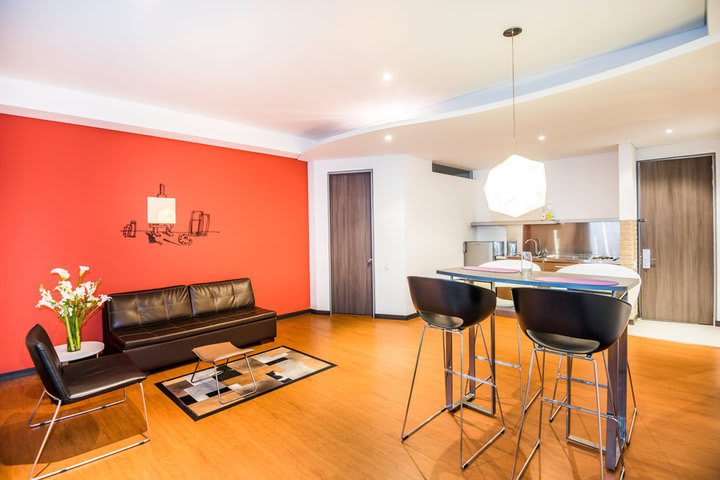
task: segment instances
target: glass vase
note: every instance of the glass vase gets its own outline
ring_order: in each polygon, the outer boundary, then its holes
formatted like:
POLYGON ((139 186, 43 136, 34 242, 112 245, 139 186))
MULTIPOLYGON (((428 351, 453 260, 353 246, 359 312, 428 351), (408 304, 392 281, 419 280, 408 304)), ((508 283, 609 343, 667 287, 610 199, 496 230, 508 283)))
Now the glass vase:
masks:
POLYGON ((81 350, 81 331, 80 327, 79 322, 70 319, 65 321, 67 329, 67 342, 66 344, 68 352, 73 352, 81 350))

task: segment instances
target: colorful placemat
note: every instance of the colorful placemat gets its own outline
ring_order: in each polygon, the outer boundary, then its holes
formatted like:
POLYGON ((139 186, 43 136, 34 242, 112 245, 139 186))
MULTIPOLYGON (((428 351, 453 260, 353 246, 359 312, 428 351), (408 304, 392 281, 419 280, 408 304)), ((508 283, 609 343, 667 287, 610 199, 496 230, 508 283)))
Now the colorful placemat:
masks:
POLYGON ((462 268, 466 270, 478 271, 492 273, 518 273, 521 271, 518 269, 498 267, 474 266, 463 266, 462 268))
POLYGON ((541 276, 539 277, 535 277, 535 280, 547 282, 581 285, 602 286, 614 286, 619 284, 619 282, 613 281, 590 278, 586 278, 550 276, 541 276))

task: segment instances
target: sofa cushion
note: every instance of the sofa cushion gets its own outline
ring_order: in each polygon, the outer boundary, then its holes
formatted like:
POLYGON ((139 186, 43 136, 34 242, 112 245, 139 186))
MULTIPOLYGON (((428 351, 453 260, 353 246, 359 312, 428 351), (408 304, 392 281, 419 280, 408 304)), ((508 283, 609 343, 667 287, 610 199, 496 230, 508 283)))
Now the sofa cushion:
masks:
POLYGON ((111 332, 111 338, 116 345, 124 350, 171 341, 252 322, 275 317, 276 312, 252 306, 230 312, 224 312, 173 320, 168 322, 121 329, 111 332))
POLYGON ((212 313, 218 313, 242 308, 254 305, 254 297, 251 283, 249 278, 238 279, 207 283, 193 284, 188 287, 192 307, 193 315, 197 316, 212 313))
POLYGON ((166 322, 192 316, 192 311, 188 289, 184 286, 175 286, 167 288, 121 293, 116 293, 111 295, 112 300, 105 305, 108 318, 108 324, 111 329, 134 327, 140 327, 162 322, 166 322))

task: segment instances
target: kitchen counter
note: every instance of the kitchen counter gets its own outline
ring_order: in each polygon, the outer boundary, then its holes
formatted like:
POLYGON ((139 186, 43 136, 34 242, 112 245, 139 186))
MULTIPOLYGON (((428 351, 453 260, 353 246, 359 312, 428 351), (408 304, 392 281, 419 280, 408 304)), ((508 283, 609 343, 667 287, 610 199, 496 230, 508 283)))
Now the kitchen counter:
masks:
MULTIPOLYGON (((619 259, 604 257, 600 258, 589 254, 579 254, 575 255, 565 254, 549 254, 541 257, 533 256, 533 262, 539 265, 543 271, 556 271, 566 266, 584 263, 598 263, 619 264, 619 259)), ((520 255, 514 256, 498 256, 497 260, 505 259, 516 260, 520 260, 520 255)))

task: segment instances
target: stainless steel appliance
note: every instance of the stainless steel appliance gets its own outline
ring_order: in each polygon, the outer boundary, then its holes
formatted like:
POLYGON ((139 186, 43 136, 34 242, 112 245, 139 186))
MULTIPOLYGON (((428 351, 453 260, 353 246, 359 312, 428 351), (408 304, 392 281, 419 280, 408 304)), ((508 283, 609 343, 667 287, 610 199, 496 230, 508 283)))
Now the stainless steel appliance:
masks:
POLYGON ((547 255, 576 256, 584 260, 603 261, 615 261, 619 257, 620 243, 620 225, 618 221, 597 221, 595 222, 578 222, 557 224, 525 225, 523 229, 523 242, 529 242, 524 249, 533 250, 535 249, 547 255))
POLYGON ((500 241, 467 241, 463 243, 464 259, 464 266, 475 266, 495 260, 495 256, 504 255, 504 242, 500 241))

